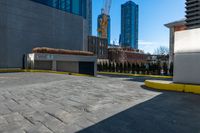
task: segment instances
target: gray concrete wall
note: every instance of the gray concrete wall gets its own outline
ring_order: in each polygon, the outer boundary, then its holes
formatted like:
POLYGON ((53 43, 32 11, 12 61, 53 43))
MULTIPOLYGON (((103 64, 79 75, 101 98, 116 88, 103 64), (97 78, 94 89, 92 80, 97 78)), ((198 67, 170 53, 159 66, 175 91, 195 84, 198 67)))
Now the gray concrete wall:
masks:
MULTIPOLYGON (((7 55, 7 50, 6 39, 7 41, 6 36, 6 34, 7 30, 6 32, 6 27, 2 26, 1 24, 6 22, 3 22, 6 20, 0 19, 0 63, 0 67, 7 67, 7 57, 6 59, 7 55)), ((1 14, 1 8, 0 10, 0 16, 1 14)), ((1 19, 1 15, 0 17, 1 19)))
POLYGON ((174 28, 170 28, 170 33, 169 38, 170 36, 169 43, 170 43, 169 48, 169 69, 170 67, 171 62, 174 62, 174 28))
POLYGON ((79 73, 79 62, 74 62, 70 61, 72 62, 57 61, 56 63, 57 69, 57 71, 65 71, 70 72, 79 73))
POLYGON ((180 54, 175 54, 174 67, 174 82, 181 83, 187 83, 196 84, 200 84, 200 53, 178 53, 180 54))
POLYGON ((35 61, 34 64, 34 69, 39 70, 51 70, 52 68, 52 61, 35 61))
POLYGON ((87 20, 83 19, 82 17, 64 12, 41 4, 33 2, 29 0, 0 0, 0 68, 11 67, 22 67, 23 54, 27 54, 31 52, 33 47, 47 47, 68 49, 75 50, 87 50, 87 42, 88 30, 84 28, 88 28, 88 24, 87 20))

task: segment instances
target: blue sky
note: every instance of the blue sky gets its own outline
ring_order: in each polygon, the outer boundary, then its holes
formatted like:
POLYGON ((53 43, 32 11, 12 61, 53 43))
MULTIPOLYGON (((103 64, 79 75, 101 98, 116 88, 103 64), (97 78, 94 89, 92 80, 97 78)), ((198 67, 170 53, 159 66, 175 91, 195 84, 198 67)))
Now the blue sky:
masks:
MULTIPOLYGON (((147 52, 153 53, 155 49, 159 47, 160 46, 164 46, 168 47, 169 41, 169 30, 163 25, 165 24, 172 21, 178 20, 184 18, 185 14, 185 0, 131 0, 133 1, 139 5, 139 48, 147 52)), ((121 19, 121 4, 122 4, 129 0, 112 0, 112 4, 110 16, 111 16, 111 40, 119 40, 120 29, 121 19)), ((103 0, 93 0, 93 35, 97 35, 97 17, 100 13, 103 5, 103 0)))

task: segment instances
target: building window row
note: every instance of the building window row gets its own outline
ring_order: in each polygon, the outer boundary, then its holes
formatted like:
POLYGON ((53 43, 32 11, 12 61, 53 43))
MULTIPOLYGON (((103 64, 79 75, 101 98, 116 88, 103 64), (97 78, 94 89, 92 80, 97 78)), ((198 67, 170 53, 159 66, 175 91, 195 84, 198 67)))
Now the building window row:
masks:
POLYGON ((60 10, 65 11, 69 13, 75 14, 80 16, 84 16, 82 17, 86 18, 87 2, 87 0, 31 0, 35 2, 36 2, 52 7, 60 10))

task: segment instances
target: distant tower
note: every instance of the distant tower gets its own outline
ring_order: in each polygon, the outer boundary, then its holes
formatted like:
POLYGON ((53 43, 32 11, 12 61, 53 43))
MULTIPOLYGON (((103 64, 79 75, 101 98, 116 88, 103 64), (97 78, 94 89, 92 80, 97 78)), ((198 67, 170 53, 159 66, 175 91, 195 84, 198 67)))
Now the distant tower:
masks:
POLYGON ((110 35, 111 25, 110 26, 111 22, 110 16, 102 13, 102 14, 99 15, 97 21, 98 32, 97 30, 98 33, 98 37, 107 38, 108 39, 108 43, 110 46, 110 39, 111 33, 110 35), (108 19, 104 21, 103 20, 103 19, 108 19))
POLYGON ((186 0, 186 18, 187 18, 186 20, 187 24, 186 24, 188 28, 200 28, 200 0, 186 0))
POLYGON ((122 5, 121 6, 121 28, 120 43, 121 47, 126 47, 131 48, 138 49, 138 13, 139 9, 138 5, 131 1, 129 1, 122 5))
POLYGON ((112 0, 104 0, 103 5, 103 9, 102 7, 101 13, 98 17, 97 22, 97 27, 98 27, 97 31, 98 37, 105 38, 108 40, 108 45, 110 45, 110 35, 111 31, 110 33, 111 25, 111 19, 109 13, 110 15, 111 3, 112 5, 112 0))

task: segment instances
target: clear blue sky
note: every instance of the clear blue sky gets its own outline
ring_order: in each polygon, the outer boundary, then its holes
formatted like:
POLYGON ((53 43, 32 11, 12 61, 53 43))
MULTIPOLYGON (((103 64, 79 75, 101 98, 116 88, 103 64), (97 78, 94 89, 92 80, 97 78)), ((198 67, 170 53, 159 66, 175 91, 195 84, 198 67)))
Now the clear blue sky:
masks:
MULTIPOLYGON (((164 46, 168 47, 169 41, 169 30, 163 25, 165 24, 172 21, 178 20, 184 18, 185 14, 185 0, 131 0, 133 1, 137 4, 139 5, 139 48, 147 52, 153 53, 156 48, 160 46, 164 46)), ((129 0, 112 0, 112 4, 110 16, 111 16, 111 40, 119 40, 120 29, 121 19, 121 4, 122 4, 129 0)), ((97 35, 97 17, 100 13, 103 5, 103 0, 93 0, 93 35, 97 35)))

